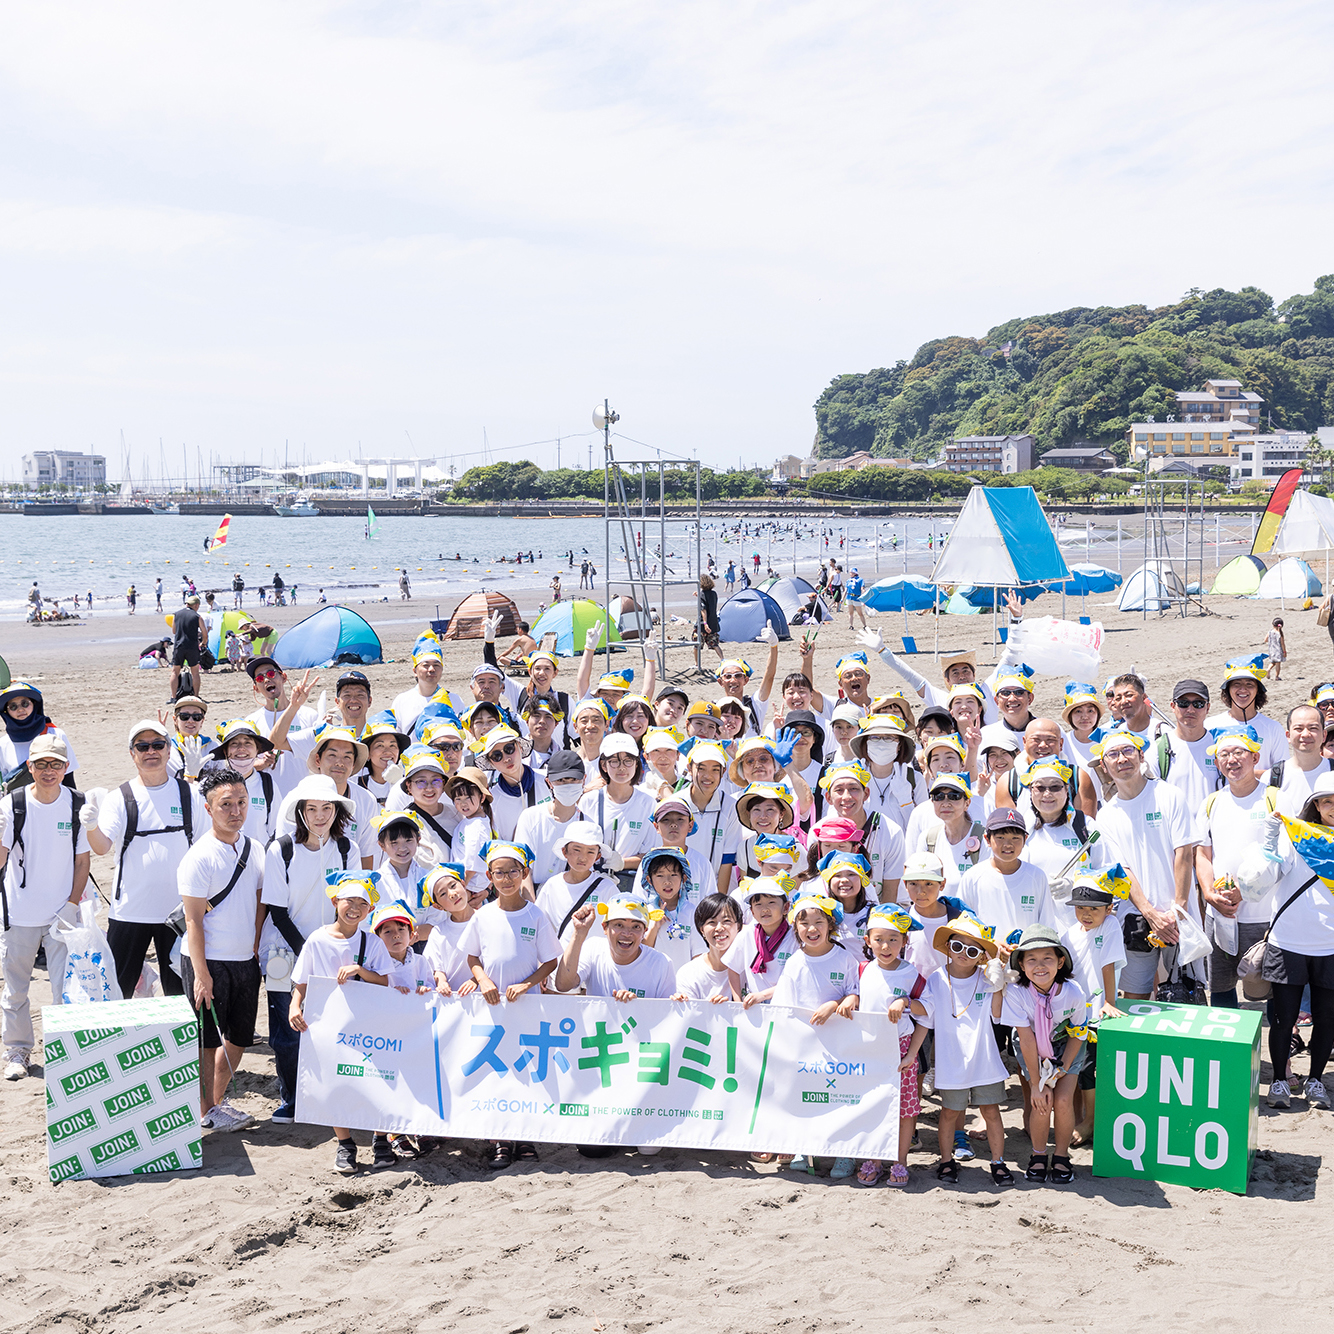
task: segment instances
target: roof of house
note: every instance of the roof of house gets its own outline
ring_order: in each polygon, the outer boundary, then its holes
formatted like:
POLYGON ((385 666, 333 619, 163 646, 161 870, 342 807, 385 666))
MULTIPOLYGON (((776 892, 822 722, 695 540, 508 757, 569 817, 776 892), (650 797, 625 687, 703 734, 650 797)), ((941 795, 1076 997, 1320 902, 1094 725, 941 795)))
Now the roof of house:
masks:
POLYGON ((1064 448, 1048 450, 1041 456, 1044 460, 1055 458, 1085 458, 1106 456, 1111 457, 1111 451, 1104 446, 1093 446, 1064 448))

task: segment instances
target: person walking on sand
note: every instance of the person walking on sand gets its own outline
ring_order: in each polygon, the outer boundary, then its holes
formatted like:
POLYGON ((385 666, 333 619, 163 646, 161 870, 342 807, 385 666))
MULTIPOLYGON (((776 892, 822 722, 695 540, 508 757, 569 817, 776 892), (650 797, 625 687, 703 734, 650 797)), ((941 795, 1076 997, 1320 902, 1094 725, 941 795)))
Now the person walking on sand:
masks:
POLYGON ((411 589, 410 582, 407 570, 405 568, 400 570, 400 577, 398 583, 401 600, 411 600, 411 589))
POLYGON ((159 613, 163 612, 162 599, 163 589, 161 577, 157 577, 155 584, 155 589, 156 611, 159 613))
POLYGON ((137 599, 137 590, 132 582, 127 591, 127 600, 128 614, 132 616, 135 614, 137 599))
POLYGON ((1281 667, 1286 658, 1286 644, 1284 634, 1284 620, 1280 617, 1273 619, 1270 631, 1267 636, 1267 650, 1271 660, 1269 673, 1274 680, 1281 680, 1281 667))
POLYGON ((553 603, 561 601, 561 582, 560 577, 557 573, 552 579, 550 583, 550 587, 552 591, 552 599, 553 603))

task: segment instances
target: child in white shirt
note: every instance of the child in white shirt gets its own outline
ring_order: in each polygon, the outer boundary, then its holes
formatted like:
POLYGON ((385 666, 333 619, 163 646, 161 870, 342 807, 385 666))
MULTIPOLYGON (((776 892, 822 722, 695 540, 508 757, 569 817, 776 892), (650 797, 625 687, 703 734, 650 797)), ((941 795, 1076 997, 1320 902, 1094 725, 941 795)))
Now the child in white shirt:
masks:
POLYGON ((436 986, 443 994, 469 995, 477 989, 468 962, 468 956, 460 947, 465 932, 475 912, 464 882, 464 871, 460 863, 443 863, 424 875, 419 892, 419 903, 434 912, 436 924, 427 940, 423 956, 431 968, 436 986))
POLYGON ((741 909, 730 895, 712 893, 696 906, 694 917, 695 930, 706 944, 706 952, 697 955, 677 970, 674 1001, 707 1000, 714 1004, 732 1001, 731 980, 722 958, 743 928, 741 909))
POLYGON ((793 882, 785 877, 758 877, 742 883, 738 891, 754 922, 741 932, 724 954, 723 961, 729 972, 734 1000, 744 1001, 746 1008, 769 1001, 786 964, 798 948, 795 936, 785 917, 789 895, 794 889, 793 882))
POLYGON ((694 912, 702 896, 702 887, 693 882, 687 853, 683 849, 660 847, 644 853, 638 874, 640 895, 662 914, 650 926, 646 943, 669 959, 674 970, 678 970, 697 954, 706 951, 705 941, 694 930, 694 912))
POLYGON ((1089 1008, 1087 998, 1073 978, 1073 962, 1055 928, 1039 924, 1026 929, 1010 957, 1012 966, 1019 970, 1018 982, 995 993, 992 1000, 993 1019, 1015 1025, 1022 1066, 1032 1088, 1031 1110, 1026 1120, 1033 1151, 1025 1176, 1030 1181, 1064 1184, 1074 1179, 1068 1152, 1074 1125, 1074 1097, 1078 1074, 1084 1060, 1089 1008), (1054 1112, 1055 1142, 1049 1170, 1046 1146, 1054 1112))
POLYGON ((483 848, 497 837, 491 813, 492 797, 484 774, 478 768, 462 768, 447 781, 446 791, 459 816, 459 823, 453 832, 451 855, 464 866, 469 885, 480 885, 486 878, 483 848))

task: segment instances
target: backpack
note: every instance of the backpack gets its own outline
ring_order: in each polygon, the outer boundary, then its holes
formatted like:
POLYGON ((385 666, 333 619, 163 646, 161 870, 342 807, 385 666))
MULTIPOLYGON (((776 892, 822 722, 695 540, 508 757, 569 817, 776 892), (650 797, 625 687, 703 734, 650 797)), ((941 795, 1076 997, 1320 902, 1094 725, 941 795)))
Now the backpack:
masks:
MULTIPOLYGON (((276 841, 284 864, 284 875, 290 881, 290 871, 294 853, 294 838, 290 835, 280 835, 276 841)), ((342 869, 347 870, 351 844, 347 837, 339 836, 336 841, 342 863, 342 869)))
MULTIPOLYGON (((977 866, 984 843, 984 832, 983 825, 974 819, 969 832, 970 836, 977 839, 978 845, 977 849, 965 853, 966 860, 973 866, 977 866)), ((934 855, 939 855, 936 850, 939 839, 944 832, 944 822, 937 821, 934 827, 926 836, 925 841, 927 850, 934 855)))
MULTIPOLYGON (((1285 760, 1278 760, 1270 767, 1267 786, 1276 789, 1282 786, 1285 768, 1285 760)), ((1334 772, 1334 757, 1326 761, 1329 770, 1334 772)))
MULTIPOLYGON (((15 789, 11 796, 13 813, 12 834, 12 850, 22 850, 24 855, 19 888, 26 887, 26 849, 23 842, 22 835, 27 813, 27 787, 15 789)), ((71 793, 72 855, 78 856, 77 842, 81 827, 79 816, 86 799, 83 793, 73 789, 71 793)), ((0 875, 0 913, 2 913, 4 930, 9 930, 8 904, 3 889, 3 877, 0 875)))
POLYGON ((193 844, 192 801, 191 792, 188 782, 179 774, 175 777, 182 808, 183 825, 179 826, 165 826, 160 830, 139 831, 139 809, 129 781, 122 783, 119 788, 126 810, 126 826, 117 862, 115 900, 121 897, 124 858, 133 839, 138 836, 148 837, 152 835, 185 832, 187 844, 193 844))
MULTIPOLYGON (((1278 785, 1272 782, 1264 789, 1264 803, 1268 814, 1273 815, 1277 813, 1278 796, 1278 785)), ((1221 794, 1221 790, 1209 794, 1206 798, 1203 807, 1206 818, 1210 818, 1217 799, 1221 794)))

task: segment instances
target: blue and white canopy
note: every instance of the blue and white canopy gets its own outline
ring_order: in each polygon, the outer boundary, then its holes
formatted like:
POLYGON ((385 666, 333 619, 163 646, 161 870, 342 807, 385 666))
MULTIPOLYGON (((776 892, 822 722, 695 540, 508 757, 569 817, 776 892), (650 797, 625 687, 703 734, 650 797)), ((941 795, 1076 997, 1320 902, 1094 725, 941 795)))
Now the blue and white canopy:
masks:
POLYGON ((1070 573, 1033 488, 992 488, 976 486, 970 492, 939 557, 931 578, 933 583, 948 585, 972 584, 1000 588, 1069 579, 1070 573))

